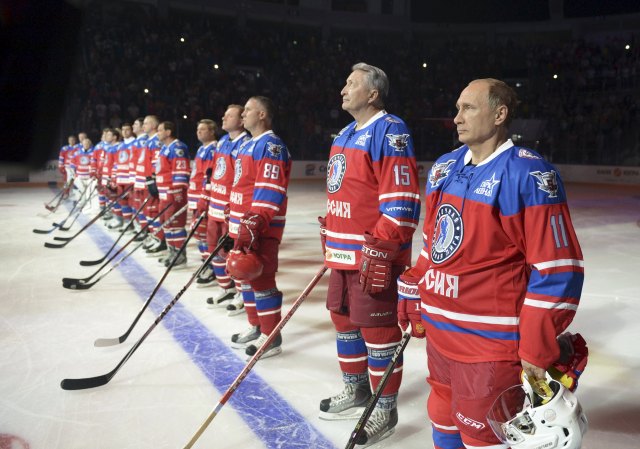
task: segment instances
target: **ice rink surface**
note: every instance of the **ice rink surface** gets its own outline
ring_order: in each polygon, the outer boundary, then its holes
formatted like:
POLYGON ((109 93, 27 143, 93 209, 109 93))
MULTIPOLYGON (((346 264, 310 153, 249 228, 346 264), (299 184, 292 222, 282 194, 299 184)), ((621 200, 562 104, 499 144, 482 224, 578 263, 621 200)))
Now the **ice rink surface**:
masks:
MULTIPOLYGON (((61 379, 99 376, 113 370, 190 278, 199 265, 196 246, 189 244, 189 268, 172 271, 127 340, 118 346, 94 347, 95 339, 120 337, 128 328, 164 272, 157 260, 139 251, 87 291, 73 291, 62 288, 62 277, 84 278, 93 274, 99 266, 81 267, 78 261, 100 259, 118 235, 97 223, 60 250, 42 246, 56 235, 71 235, 97 211, 89 211, 67 233, 35 234, 32 229, 48 229, 68 213, 67 206, 50 215, 43 206, 56 192, 43 188, 0 188, 0 449, 164 449, 183 448, 246 364, 244 352, 229 348, 230 335, 246 328, 246 314, 230 317, 221 309, 207 309, 205 299, 218 287, 198 288, 193 284, 110 381, 99 388, 76 391, 61 390, 61 379)), ((581 305, 569 330, 582 333, 590 346, 590 360, 577 392, 591 424, 583 446, 587 449, 626 449, 640 447, 640 187, 575 185, 567 186, 572 216, 585 257, 586 278, 581 305)), ((200 438, 195 448, 245 449, 270 448, 343 448, 356 421, 325 422, 317 418, 319 400, 341 391, 342 385, 335 354, 334 332, 324 305, 327 278, 326 274, 283 329, 283 354, 259 361, 200 438)), ((277 284, 284 293, 283 316, 322 265, 316 217, 326 208, 323 181, 293 182, 289 194, 290 200, 277 284)), ((425 407, 428 392, 424 340, 411 340, 405 352, 404 377, 399 399, 399 422, 394 435, 371 448, 432 448, 430 427, 425 407)), ((414 249, 421 245, 416 235, 414 249)))

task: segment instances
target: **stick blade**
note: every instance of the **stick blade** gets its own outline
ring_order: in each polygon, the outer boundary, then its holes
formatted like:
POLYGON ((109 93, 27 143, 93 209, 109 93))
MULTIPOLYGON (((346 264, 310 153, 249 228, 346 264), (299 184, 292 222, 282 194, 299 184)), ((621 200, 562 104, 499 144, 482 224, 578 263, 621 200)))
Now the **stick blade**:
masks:
POLYGON ((52 232, 55 228, 49 230, 33 229, 33 231, 34 233, 39 234, 48 234, 52 232))
POLYGON ((95 283, 84 283, 80 281, 82 280, 70 280, 69 282, 65 282, 63 279, 63 287, 67 289, 76 290, 86 290, 92 287, 95 283))
POLYGON ((104 257, 101 259, 89 261, 83 261, 85 260, 80 261, 80 265, 83 266, 92 266, 97 265, 101 263, 106 259, 104 257))
POLYGON ((65 246, 66 246, 67 242, 60 244, 58 244, 50 242, 45 242, 44 245, 45 247, 50 248, 61 248, 65 246))
POLYGON ((114 346, 122 343, 125 340, 121 338, 123 337, 120 337, 116 338, 100 338, 95 340, 94 345, 96 347, 103 347, 114 346))
POLYGON ((58 236, 54 237, 54 240, 67 242, 71 240, 73 238, 69 237, 63 237, 58 236))
POLYGON ((88 378, 70 379, 63 379, 60 385, 62 389, 67 390, 80 390, 94 388, 104 385, 110 381, 111 377, 111 373, 107 374, 88 378))

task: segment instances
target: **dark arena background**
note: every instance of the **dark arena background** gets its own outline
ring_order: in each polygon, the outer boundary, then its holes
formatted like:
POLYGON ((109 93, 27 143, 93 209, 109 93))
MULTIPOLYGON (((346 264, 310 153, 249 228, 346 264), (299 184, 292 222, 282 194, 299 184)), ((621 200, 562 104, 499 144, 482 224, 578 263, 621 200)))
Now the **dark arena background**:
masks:
MULTIPOLYGON (((460 145, 453 120, 458 93, 473 79, 490 77, 504 80, 517 91, 521 104, 509 134, 515 143, 535 150, 556 166, 565 183, 572 219, 584 254, 585 282, 579 309, 569 331, 582 333, 589 345, 589 362, 576 392, 590 422, 583 449, 626 449, 640 447, 640 287, 637 274, 640 262, 640 0, 231 0, 4 0, 0 2, 0 319, 0 449, 171 449, 184 447, 248 363, 243 352, 230 348, 230 336, 246 328, 246 316, 206 307, 214 287, 182 289, 199 266, 197 245, 189 243, 187 269, 173 270, 153 295, 165 271, 155 258, 125 250, 99 272, 100 282, 88 290, 63 288, 61 278, 89 276, 101 267, 77 263, 112 254, 133 234, 109 231, 101 219, 90 225, 100 210, 96 201, 74 215, 72 201, 60 201, 55 212, 44 208, 56 202, 64 181, 58 170, 58 154, 68 137, 83 132, 96 144, 104 128, 116 128, 150 114, 174 123, 193 160, 198 147, 197 122, 210 118, 219 124, 228 104, 244 104, 252 95, 268 95, 276 105, 274 130, 288 146, 293 162, 286 227, 280 251, 278 285, 284 294, 283 315, 289 311, 323 263, 316 216, 326 215, 326 166, 332 139, 353 118, 342 109, 340 92, 353 64, 362 61, 383 68, 390 80, 390 94, 385 110, 406 120, 415 142, 423 206, 426 177, 435 159, 460 145), (111 371, 150 327, 158 327, 106 386, 70 392, 59 387, 63 379, 92 377, 111 371), (152 296, 128 340, 108 347, 94 347, 94 340, 121 335, 152 296), (164 309, 177 296, 183 296, 165 316, 164 309)), ((319 420, 318 402, 341 388, 333 327, 325 306, 327 279, 325 275, 283 329, 282 355, 259 361, 195 444, 194 448, 245 449, 344 448, 356 422, 319 420)), ((429 392, 424 340, 412 339, 406 347, 395 434, 371 448, 432 449, 434 445, 425 401, 429 392)), ((413 241, 413 261, 421 251, 424 211, 413 241)))

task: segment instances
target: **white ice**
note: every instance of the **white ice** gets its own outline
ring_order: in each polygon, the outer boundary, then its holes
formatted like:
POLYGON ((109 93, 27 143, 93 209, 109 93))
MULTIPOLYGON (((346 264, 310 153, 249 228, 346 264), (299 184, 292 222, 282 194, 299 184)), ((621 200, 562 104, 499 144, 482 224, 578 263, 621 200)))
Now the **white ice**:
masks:
MULTIPOLYGON (((198 265, 195 245, 189 245, 189 268, 169 273, 167 280, 125 343, 100 349, 93 346, 94 339, 119 336, 126 331, 163 272, 157 260, 138 252, 86 292, 63 289, 61 277, 87 278, 100 266, 82 267, 77 262, 100 258, 118 235, 97 223, 61 249, 43 248, 43 243, 64 232, 36 235, 31 229, 48 229, 67 214, 66 206, 50 216, 42 205, 54 195, 54 190, 43 188, 7 188, 0 190, 0 438, 0 449, 141 449, 183 448, 245 365, 244 354, 227 346, 231 334, 246 328, 245 314, 228 318, 223 310, 206 308, 205 299, 214 289, 191 286, 106 386, 69 392, 60 388, 61 379, 97 376, 111 372, 153 323, 166 304, 181 290, 198 265)), ((586 278, 581 305, 570 330, 584 334, 591 353, 577 392, 591 424, 583 445, 584 449, 626 449, 640 446, 640 283, 640 187, 569 185, 568 190, 572 215, 585 256, 586 278)), ((283 329, 283 354, 259 362, 197 441, 195 448, 344 448, 355 421, 327 422, 317 418, 319 400, 341 390, 333 331, 324 304, 326 275, 283 329)), ((283 315, 322 265, 316 218, 326 206, 322 181, 294 181, 291 186, 288 219, 281 253, 278 283, 285 296, 283 315)), ((424 341, 411 340, 405 354, 404 377, 399 400, 399 423, 395 434, 373 448, 432 448, 431 431, 425 408, 427 393, 424 341)), ((65 235, 70 235, 82 227, 78 223, 65 235)), ((85 223, 95 210, 82 217, 85 223)), ((421 244, 416 236, 414 249, 421 244)))

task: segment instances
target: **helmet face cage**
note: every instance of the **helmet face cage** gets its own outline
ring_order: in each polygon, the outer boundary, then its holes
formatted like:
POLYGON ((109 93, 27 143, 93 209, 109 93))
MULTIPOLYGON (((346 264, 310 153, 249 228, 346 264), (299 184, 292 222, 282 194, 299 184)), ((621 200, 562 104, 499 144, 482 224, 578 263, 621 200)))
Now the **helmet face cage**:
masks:
POLYGON ((541 448, 550 449, 558 448, 565 449, 580 449, 582 441, 582 435, 586 432, 588 425, 586 418, 576 397, 557 381, 551 380, 549 384, 554 393, 553 397, 545 403, 534 393, 528 384, 514 386, 506 390, 495 400, 487 416, 488 421, 496 436, 504 443, 508 444, 514 449, 537 449, 541 448))

